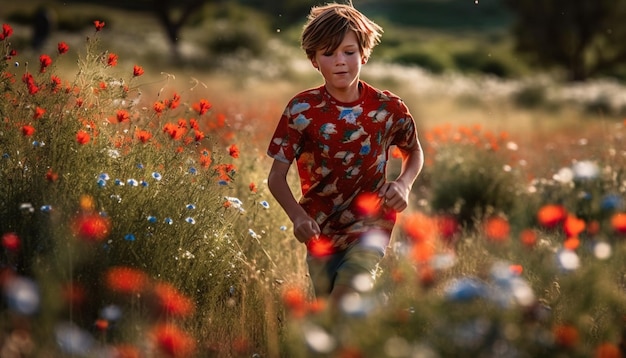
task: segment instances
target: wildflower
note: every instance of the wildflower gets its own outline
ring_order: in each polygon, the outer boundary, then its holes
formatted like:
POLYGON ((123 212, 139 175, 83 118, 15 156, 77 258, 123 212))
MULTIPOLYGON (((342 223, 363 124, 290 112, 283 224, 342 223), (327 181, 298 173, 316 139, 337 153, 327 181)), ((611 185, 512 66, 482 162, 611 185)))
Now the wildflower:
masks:
POLYGON ((163 110, 164 112, 165 107, 164 103, 161 101, 156 101, 153 105, 153 109, 156 113, 158 115, 162 114, 163 110))
POLYGON ((587 180, 596 178, 599 174, 600 170, 597 164, 591 161, 580 161, 575 163, 572 167, 573 174, 575 179, 580 180, 587 180))
POLYGON ((615 213, 611 218, 611 226, 616 233, 621 234, 626 234, 626 213, 615 213))
POLYGON ((51 89, 53 93, 56 93, 61 87, 61 80, 58 76, 52 75, 50 78, 51 89))
POLYGON ((41 55, 39 59, 40 63, 40 72, 43 73, 45 72, 47 67, 48 67, 52 64, 52 60, 49 55, 44 54, 42 55, 41 55))
POLYGON ((212 106, 211 102, 210 104, 206 99, 202 99, 198 102, 193 104, 192 108, 201 115, 205 114, 212 106))
POLYGON ((308 250, 312 256, 317 257, 321 257, 326 256, 334 252, 334 249, 332 245, 332 241, 329 238, 322 236, 310 239, 306 244, 308 250))
POLYGON ((193 204, 187 204, 186 207, 186 209, 191 210, 196 209, 196 206, 193 204))
POLYGON ((437 230, 436 223, 431 218, 424 214, 419 212, 416 212, 409 215, 405 216, 402 226, 403 230, 410 239, 414 242, 431 241, 436 237, 437 230))
POLYGON ((22 77, 22 81, 26 84, 29 91, 29 94, 33 95, 37 93, 39 90, 39 88, 36 83, 33 76, 30 73, 26 72, 22 77))
POLYGON ((194 131, 194 139, 197 143, 198 142, 205 138, 205 137, 204 133, 196 129, 194 131))
POLYGON ((96 31, 97 32, 101 30, 105 26, 105 22, 103 21, 95 20, 94 23, 96 31))
POLYGON ((168 102, 168 108, 173 109, 177 108, 179 106, 181 97, 176 93, 174 93, 173 96, 172 100, 168 102))
POLYGON ((249 185, 249 189, 252 193, 256 193, 257 191, 257 187, 255 183, 253 182, 252 181, 249 185))
POLYGON ((38 106, 35 109, 33 116, 33 119, 37 119, 41 118, 46 111, 45 109, 38 106))
POLYGON ((145 144, 146 143, 152 138, 152 136, 151 132, 144 130, 140 130, 138 129, 135 133, 135 135, 136 139, 145 144))
POLYGON ((20 314, 27 315, 31 315, 37 312, 39 308, 41 299, 39 291, 39 287, 35 281, 25 277, 16 276, 14 277, 10 277, 3 283, 4 295, 6 299, 4 301, 10 309, 20 314))
POLYGON ((162 175, 161 174, 157 172, 153 172, 151 175, 153 179, 156 179, 154 180, 160 181, 162 179, 162 175))
POLYGON ((98 179, 101 179, 107 181, 110 179, 110 175, 109 177, 108 173, 102 173, 98 175, 98 179))
POLYGON ((109 321, 105 319, 100 319, 97 319, 94 324, 95 328, 100 331, 106 331, 109 327, 109 321))
POLYGON ((620 348, 614 344, 607 342, 605 342, 596 347, 595 352, 594 358, 620 358, 622 357, 622 353, 620 352, 620 348))
POLYGON ((486 237, 491 240, 495 242, 501 242, 506 241, 509 235, 510 231, 510 225, 508 221, 504 218, 496 216, 494 217, 488 218, 484 224, 484 229, 486 237))
POLYGON ((118 57, 119 56, 113 53, 109 53, 107 59, 107 65, 111 67, 113 67, 117 65, 118 57))
POLYGON ((135 241, 136 239, 135 235, 131 233, 129 233, 125 235, 124 238, 125 241, 135 241))
POLYGON ((116 116, 118 123, 120 123, 128 121, 130 117, 128 112, 127 111, 122 109, 123 110, 119 110, 116 112, 116 116))
POLYGON ((90 140, 90 134, 85 131, 81 130, 77 132, 76 136, 76 140, 79 144, 83 145, 89 142, 90 140))
POLYGON ((439 235, 444 241, 450 242, 454 236, 459 230, 459 224, 455 217, 451 215, 439 215, 435 220, 439 235))
POLYGON ((526 246, 528 247, 532 247, 536 244, 537 240, 537 234, 535 230, 531 229, 524 229, 519 233, 521 243, 526 246))
POLYGON ((15 252, 19 250, 21 243, 19 237, 16 233, 12 232, 9 232, 2 235, 1 243, 2 241, 2 246, 9 251, 15 252))
POLYGON ((192 300, 181 293, 173 285, 166 283, 159 283, 155 285, 154 292, 156 299, 158 308, 165 314, 178 317, 186 317, 193 313, 195 306, 192 300))
POLYGON ((74 234, 81 239, 90 242, 96 242, 103 241, 110 233, 111 223, 109 219, 98 214, 86 214, 84 215, 80 215, 74 218, 72 226, 74 234))
POLYGON ((0 33, 0 41, 1 41, 9 37, 13 34, 13 30, 11 26, 8 24, 3 24, 2 27, 2 33, 0 33))
POLYGON ((88 195, 81 195, 79 201, 79 205, 82 211, 86 212, 90 212, 94 210, 95 208, 95 204, 94 199, 92 196, 88 195))
POLYGON ((568 238, 577 237, 581 232, 585 230, 585 220, 580 219, 573 215, 568 215, 564 223, 564 230, 568 238))
POLYGON ((196 223, 195 219, 191 217, 188 217, 184 220, 188 223, 194 225, 196 223))
POLYGON ((145 272, 135 268, 122 266, 117 266, 111 268, 106 271, 104 281, 107 288, 114 292, 125 294, 135 294, 143 291, 148 283, 148 277, 145 272))
POLYGON ((578 344, 579 340, 579 333, 576 327, 568 324, 560 324, 555 326, 552 331, 554 338, 556 344, 564 348, 573 348, 578 344))
POLYGON ((135 179, 131 178, 127 180, 127 184, 132 187, 135 187, 139 185, 139 182, 135 179))
POLYGON ((174 224, 173 223, 173 219, 168 217, 164 219, 164 223, 170 225, 174 224))
POLYGON ((88 356, 96 342, 89 332, 85 331, 75 324, 71 322, 63 322, 55 325, 54 330, 56 342, 61 349, 65 356, 88 356))
POLYGON ((43 205, 40 207, 40 211, 46 213, 48 213, 52 211, 52 206, 50 205, 43 205))
POLYGON ((147 221, 150 223, 155 223, 157 222, 157 218, 154 216, 151 215, 147 217, 147 221))
POLYGON ((550 204, 544 206, 540 208, 537 214, 537 217, 539 224, 547 228, 553 228, 562 223, 566 219, 567 215, 566 209, 560 205, 550 204))
POLYGON ((160 323, 151 330, 151 336, 154 341, 156 347, 157 347, 166 354, 171 357, 177 358, 180 357, 188 357, 193 356, 196 348, 195 345, 195 340, 189 335, 173 324, 171 323, 160 323))
POLYGON ((22 125, 21 131, 23 135, 24 136, 28 137, 33 135, 35 131, 35 128, 32 126, 28 125, 24 125, 23 127, 22 125))
POLYGON ((260 204, 264 209, 269 209, 270 206, 268 202, 266 201, 261 201, 260 204))
POLYGON ((239 148, 235 145, 237 144, 233 144, 228 148, 229 154, 230 156, 236 159, 237 158, 239 158, 240 153, 239 148))
POLYGON ((248 233, 252 238, 256 239, 260 239, 262 237, 255 232, 255 231, 250 228, 248 229, 248 233))
POLYGON ((69 47, 67 43, 63 42, 59 42, 57 46, 58 53, 60 54, 64 54, 68 52, 69 51, 69 47))
POLYGON ((51 169, 49 169, 46 173, 45 177, 48 182, 55 182, 57 181, 59 177, 58 173, 55 172, 51 169))
POLYGON ((137 65, 134 65, 133 70, 133 76, 136 77, 140 76, 144 74, 144 71, 142 67, 137 65))
POLYGON ((307 301, 304 292, 300 289, 293 287, 288 287, 282 294, 282 300, 285 305, 292 314, 296 317, 302 317, 306 314, 307 308, 307 301))

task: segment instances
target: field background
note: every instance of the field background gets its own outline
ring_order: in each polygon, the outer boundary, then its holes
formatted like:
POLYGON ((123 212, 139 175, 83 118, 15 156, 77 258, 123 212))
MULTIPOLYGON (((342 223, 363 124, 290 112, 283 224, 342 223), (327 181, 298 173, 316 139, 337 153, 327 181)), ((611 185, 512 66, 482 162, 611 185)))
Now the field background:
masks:
MULTIPOLYGON (((560 233, 549 232, 536 252, 525 256, 518 239, 504 248, 480 241, 483 233, 468 232, 457 253, 462 259, 430 287, 427 277, 420 277, 420 284, 407 280, 387 289, 394 292, 402 309, 392 315, 381 314, 370 321, 348 320, 332 333, 347 340, 333 356, 309 336, 325 338, 314 314, 310 322, 290 315, 300 296, 282 301, 281 290, 291 287, 306 287, 304 248, 292 239, 289 223, 264 184, 271 161, 264 153, 273 130, 288 100, 296 92, 322 82, 297 45, 302 21, 283 26, 282 14, 269 15, 223 2, 207 5, 182 29, 176 58, 155 18, 142 12, 104 6, 94 2, 44 2, 54 10, 56 28, 42 49, 30 48, 30 18, 40 2, 0 0, 0 21, 10 23, 15 31, 11 41, 20 54, 11 69, 17 73, 37 72, 40 53, 54 54, 58 42, 66 41, 72 50, 54 66, 56 71, 73 79, 87 39, 94 37, 93 20, 106 21, 105 28, 97 36, 103 50, 119 55, 117 69, 129 69, 141 64, 146 74, 133 79, 133 89, 141 93, 139 112, 149 113, 153 102, 178 92, 191 103, 205 98, 212 104, 209 120, 224 114, 227 126, 212 132, 211 150, 216 153, 234 142, 241 151, 236 180, 203 203, 211 213, 226 211, 216 200, 224 194, 243 199, 249 206, 246 215, 205 219, 208 230, 223 230, 234 236, 219 251, 225 259, 204 259, 215 254, 213 249, 191 241, 197 259, 171 264, 171 251, 181 252, 175 243, 139 250, 137 264, 197 299, 197 316, 180 324, 197 337, 200 356, 306 356, 300 330, 309 350, 324 356, 357 357, 380 353, 399 338, 368 335, 392 327, 407 336, 404 342, 414 344, 414 355, 433 353, 420 348, 422 337, 435 347, 446 347, 447 324, 458 328, 459 339, 481 330, 461 329, 467 317, 479 326, 483 311, 515 332, 509 338, 533 355, 534 341, 526 343, 524 333, 534 331, 523 310, 495 312, 478 304, 454 310, 456 302, 438 302, 448 278, 474 275, 486 278, 490 259, 505 258, 524 265, 537 296, 553 308, 554 317, 535 324, 550 327, 565 322, 575 325, 583 337, 580 352, 558 347, 534 352, 586 357, 602 342, 618 343, 624 331, 613 330, 618 311, 623 314, 623 264, 623 236, 609 236, 615 245, 613 261, 590 264, 573 276, 554 269, 550 263, 562 240, 560 233), (605 295, 594 296, 591 290, 578 302, 579 287, 592 287, 605 295), (406 327, 425 327, 439 321, 438 331, 402 329, 406 327), (247 183, 256 183, 259 191, 251 194, 247 183), (266 202, 271 210, 259 209, 266 202)), ((535 209, 555 198, 578 205, 578 193, 554 183, 561 170, 579 162, 603 162, 604 171, 611 179, 594 189, 623 193, 623 145, 626 108, 626 92, 618 79, 593 79, 583 83, 561 82, 562 74, 529 67, 514 51, 508 29, 512 19, 498 0, 354 1, 354 5, 386 28, 382 43, 363 70, 362 78, 377 87, 391 90, 402 97, 413 113, 426 149, 426 169, 415 185, 407 217, 429 207, 436 176, 454 189, 479 177, 472 190, 490 195, 482 186, 485 180, 500 185, 492 196, 509 193, 507 173, 515 172, 523 187, 539 188, 538 196, 514 209, 521 211, 510 237, 534 220, 535 209), (442 161, 438 150, 460 141, 461 151, 442 161), (502 152, 483 145, 464 152, 464 145, 495 139, 502 152)), ((141 324, 103 333, 90 325, 94 309, 70 318, 85 322, 85 329, 104 344, 143 333, 141 324)), ((188 196, 206 198, 194 191, 196 181, 167 198, 137 198, 136 207, 128 207, 140 214, 152 206, 169 207, 188 196)), ((74 264, 88 265, 81 260, 54 253, 50 267, 51 282, 55 282, 55 270, 81 276, 74 264)), ((41 344, 55 344, 45 330, 53 319, 52 314, 30 324, 34 335, 52 340, 41 344)), ((157 232, 160 237, 187 240, 205 228, 190 232, 157 232)), ((149 309, 130 299, 131 318, 140 317, 149 309)), ((84 188, 104 203, 109 198, 90 181, 84 188)), ((71 191, 64 200, 67 207, 77 204, 79 193, 71 191)), ((109 264, 97 260, 84 277, 109 264)), ((389 268, 401 261, 399 256, 389 255, 389 268)), ((121 217, 120 224, 134 224, 132 215, 121 217)), ((123 262, 133 261, 128 252, 118 252, 123 262)), ((450 357, 465 349, 461 344, 448 353, 450 357)), ((12 323, 0 322, 0 327, 10 332, 12 323)), ((136 156, 126 163, 133 174, 136 156)), ((183 356, 182 351, 169 351, 168 356, 183 356)), ((403 350, 391 357, 412 356, 403 350)), ((63 313, 58 304, 48 306, 63 313)))

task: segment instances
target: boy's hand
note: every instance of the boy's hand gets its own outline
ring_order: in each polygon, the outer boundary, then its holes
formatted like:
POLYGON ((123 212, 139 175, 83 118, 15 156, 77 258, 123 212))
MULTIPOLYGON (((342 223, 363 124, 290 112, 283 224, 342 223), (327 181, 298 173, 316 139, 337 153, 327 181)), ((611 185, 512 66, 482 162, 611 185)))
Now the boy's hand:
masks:
POLYGON ((297 218, 293 221, 294 229, 294 234, 297 240, 302 243, 306 243, 310 240, 319 237, 321 231, 317 222, 307 215, 307 216, 297 218))
POLYGON ((384 205, 398 212, 405 210, 408 206, 408 200, 410 192, 409 188, 396 181, 391 181, 384 184, 379 191, 379 195, 383 201, 383 205, 384 205))

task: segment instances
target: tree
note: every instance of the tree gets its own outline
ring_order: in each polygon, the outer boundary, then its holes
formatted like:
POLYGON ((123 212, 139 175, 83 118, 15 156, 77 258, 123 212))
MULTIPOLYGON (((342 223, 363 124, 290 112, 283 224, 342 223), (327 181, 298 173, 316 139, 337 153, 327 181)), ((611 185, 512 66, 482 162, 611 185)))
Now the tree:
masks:
POLYGON ((516 49, 519 53, 526 54, 531 62, 540 66, 565 69, 569 81, 583 81, 594 76, 609 73, 626 61, 626 25, 626 1, 616 0, 506 0, 507 6, 513 11, 516 18, 512 30, 516 43, 516 49))

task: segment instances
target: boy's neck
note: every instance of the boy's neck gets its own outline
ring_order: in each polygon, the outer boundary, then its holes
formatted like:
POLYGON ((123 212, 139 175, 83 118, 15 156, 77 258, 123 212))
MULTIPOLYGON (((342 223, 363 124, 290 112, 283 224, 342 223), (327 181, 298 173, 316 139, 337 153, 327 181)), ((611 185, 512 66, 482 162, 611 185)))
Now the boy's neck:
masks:
POLYGON ((355 84, 348 87, 342 90, 334 88, 330 91, 329 86, 325 86, 325 90, 335 99, 340 102, 345 103, 351 103, 356 101, 360 98, 362 86, 360 80, 357 80, 355 84))

